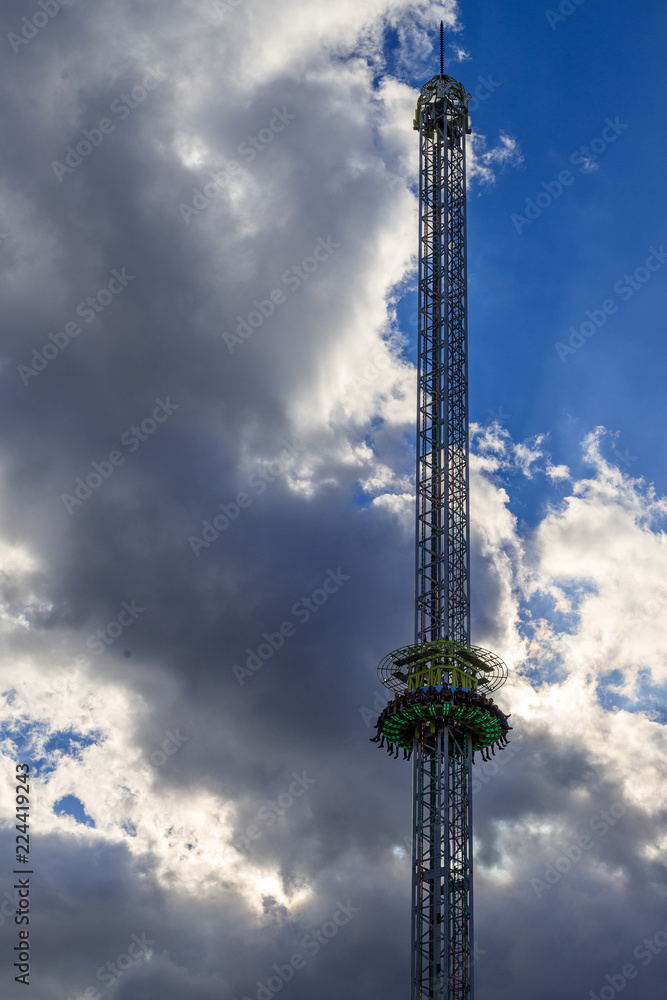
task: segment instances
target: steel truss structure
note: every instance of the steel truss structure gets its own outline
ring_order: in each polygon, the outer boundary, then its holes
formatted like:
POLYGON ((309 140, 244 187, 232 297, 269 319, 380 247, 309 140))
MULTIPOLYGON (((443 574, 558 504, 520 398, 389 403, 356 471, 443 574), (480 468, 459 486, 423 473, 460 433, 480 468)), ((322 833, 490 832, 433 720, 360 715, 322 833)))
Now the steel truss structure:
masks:
MULTIPOLYGON (((442 74, 423 87, 416 124, 419 132, 419 296, 417 445, 416 606, 415 641, 418 645, 446 638, 469 644, 469 509, 465 139, 467 127, 467 96, 461 86, 442 74)), ((413 855, 412 1000, 473 1000, 472 939, 472 737, 467 733, 442 724, 433 733, 424 725, 415 733, 413 749, 413 855)))
POLYGON ((426 725, 414 740, 413 863, 413 909, 412 998, 470 999, 473 995, 472 942, 472 905, 471 808, 472 736, 445 724, 432 733, 426 725))
POLYGON ((468 407, 465 149, 467 117, 466 101, 461 99, 462 88, 447 77, 436 77, 422 89, 416 125, 420 138, 419 199, 420 206, 417 449, 417 530, 416 643, 447 639, 469 642, 469 592, 468 407))
POLYGON ((443 73, 443 27, 441 22, 441 72, 421 89, 414 125, 419 134, 419 299, 416 488, 416 591, 414 644, 397 649, 381 660, 377 675, 394 696, 377 720, 374 741, 396 756, 413 757, 412 905, 412 1000, 473 1000, 472 766, 477 749, 484 758, 507 745, 508 720, 490 696, 506 679, 508 669, 496 655, 470 644, 469 537, 469 468, 466 245, 466 134, 468 130, 468 96, 462 85, 443 73))

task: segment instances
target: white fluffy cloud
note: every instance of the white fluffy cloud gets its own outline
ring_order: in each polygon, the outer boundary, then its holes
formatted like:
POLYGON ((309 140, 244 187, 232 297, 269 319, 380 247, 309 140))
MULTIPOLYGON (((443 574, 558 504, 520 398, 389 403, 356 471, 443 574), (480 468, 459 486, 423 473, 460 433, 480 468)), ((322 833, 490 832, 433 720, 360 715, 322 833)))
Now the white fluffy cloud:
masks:
POLYGON ((662 624, 667 597, 664 578, 667 502, 642 480, 630 477, 603 459, 599 445, 606 432, 600 427, 582 441, 582 453, 591 471, 590 476, 570 483, 565 475, 554 477, 549 457, 539 470, 529 471, 543 455, 544 440, 523 445, 512 443, 507 432, 495 425, 478 433, 478 454, 473 459, 472 515, 476 545, 490 567, 497 597, 493 621, 504 623, 493 647, 506 656, 513 669, 506 696, 522 725, 547 733, 563 748, 576 736, 577 749, 598 769, 611 775, 623 790, 624 800, 652 814, 660 806, 667 778, 663 700, 667 682, 667 647, 662 624), (539 513, 534 527, 521 529, 509 510, 510 498, 499 477, 499 469, 510 473, 513 468, 526 475, 545 475, 552 483, 552 502, 539 513))

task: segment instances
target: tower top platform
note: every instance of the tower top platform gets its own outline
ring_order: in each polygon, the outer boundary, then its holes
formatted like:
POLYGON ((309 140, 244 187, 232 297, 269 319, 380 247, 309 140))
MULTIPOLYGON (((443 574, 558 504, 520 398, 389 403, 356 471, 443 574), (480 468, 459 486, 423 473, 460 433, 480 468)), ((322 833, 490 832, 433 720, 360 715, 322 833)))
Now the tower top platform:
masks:
POLYGON ((471 99, 471 95, 467 93, 463 84, 446 74, 435 76, 422 86, 418 100, 413 125, 414 130, 419 130, 420 112, 423 106, 434 105, 441 101, 447 101, 452 108, 459 108, 465 115, 466 132, 470 131, 468 125, 468 103, 471 99))

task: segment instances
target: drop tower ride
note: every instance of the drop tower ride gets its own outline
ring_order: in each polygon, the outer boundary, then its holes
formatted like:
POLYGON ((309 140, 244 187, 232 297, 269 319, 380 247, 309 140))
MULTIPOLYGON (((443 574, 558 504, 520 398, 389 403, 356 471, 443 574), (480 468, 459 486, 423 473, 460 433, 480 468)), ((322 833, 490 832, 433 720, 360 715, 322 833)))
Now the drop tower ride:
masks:
POLYGON ((394 755, 413 760, 411 1000, 473 1000, 472 766, 476 750, 485 758, 507 744, 508 719, 489 696, 506 680, 507 670, 501 658, 470 643, 469 447, 466 240, 466 148, 469 96, 461 83, 444 74, 443 23, 440 27, 440 73, 422 87, 413 126, 419 133, 419 195, 418 384, 416 479, 416 599, 414 644, 397 649, 381 660, 377 675, 394 696, 377 720, 374 740, 394 755))

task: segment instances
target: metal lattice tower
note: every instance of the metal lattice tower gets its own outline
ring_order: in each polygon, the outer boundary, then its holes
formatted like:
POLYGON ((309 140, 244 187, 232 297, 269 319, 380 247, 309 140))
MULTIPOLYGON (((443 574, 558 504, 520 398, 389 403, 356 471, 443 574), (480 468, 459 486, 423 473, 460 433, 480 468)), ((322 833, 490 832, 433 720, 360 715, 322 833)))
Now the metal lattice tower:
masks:
POLYGON ((466 245, 466 140, 469 96, 462 85, 443 73, 443 26, 441 22, 440 73, 421 88, 414 125, 419 134, 419 301, 416 496, 416 618, 414 643, 387 655, 377 669, 381 680, 395 695, 379 717, 374 741, 413 760, 412 895, 412 1000, 473 1000, 473 967, 472 766, 476 749, 485 757, 507 744, 508 720, 489 696, 507 677, 506 667, 496 655, 470 644, 469 543, 469 474, 466 245))

